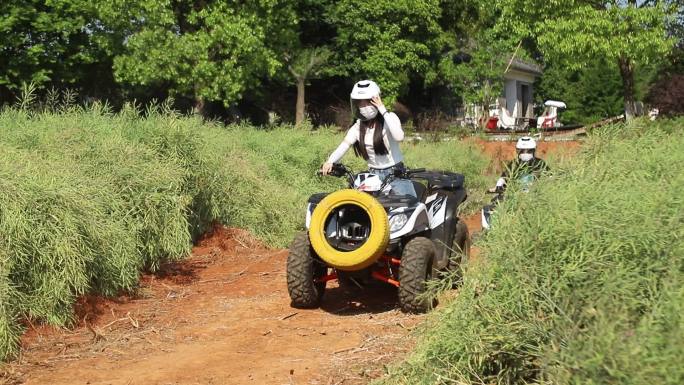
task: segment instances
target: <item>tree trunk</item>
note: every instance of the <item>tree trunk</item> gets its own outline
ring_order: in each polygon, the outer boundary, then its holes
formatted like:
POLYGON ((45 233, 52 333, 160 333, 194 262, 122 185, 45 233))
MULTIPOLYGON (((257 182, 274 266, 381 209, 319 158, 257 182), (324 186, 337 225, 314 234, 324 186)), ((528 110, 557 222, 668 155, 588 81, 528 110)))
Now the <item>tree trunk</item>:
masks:
POLYGON ((623 84, 623 95, 625 110, 625 119, 628 121, 632 119, 635 115, 635 96, 634 73, 634 68, 633 63, 630 58, 622 56, 618 59, 618 63, 623 84))
POLYGON ((305 116, 305 78, 297 78, 297 94, 295 123, 298 127, 304 120, 305 116))
POLYGON ((193 109, 193 113, 203 117, 205 116, 205 110, 206 104, 204 99, 200 96, 196 96, 195 99, 195 104, 193 109))
POLYGON ((490 81, 486 80, 483 88, 482 109, 479 120, 480 124, 480 128, 483 132, 485 130, 488 124, 490 116, 489 115, 489 107, 492 103, 490 93, 492 87, 490 81))

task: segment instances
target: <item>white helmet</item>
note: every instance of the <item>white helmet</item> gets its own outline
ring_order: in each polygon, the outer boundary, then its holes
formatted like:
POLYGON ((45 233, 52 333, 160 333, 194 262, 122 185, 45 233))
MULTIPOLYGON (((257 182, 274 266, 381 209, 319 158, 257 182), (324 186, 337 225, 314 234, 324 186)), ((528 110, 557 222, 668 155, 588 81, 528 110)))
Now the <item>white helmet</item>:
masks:
POLYGON ((520 161, 524 162, 528 162, 534 160, 534 154, 536 150, 536 140, 528 136, 526 136, 519 139, 516 144, 516 149, 518 153, 518 157, 520 161))
POLYGON ((350 97, 353 100, 357 100, 370 99, 376 96, 380 96, 380 89, 378 85, 374 81, 370 80, 362 80, 354 84, 350 97))
POLYGON ((376 107, 369 105, 362 107, 360 105, 362 100, 367 100, 380 95, 380 88, 376 83, 370 80, 363 80, 356 83, 353 88, 350 97, 350 104, 353 115, 355 119, 359 119, 365 121, 372 119, 377 115, 378 111, 376 107))
POLYGON ((528 136, 524 136, 519 139, 516 144, 516 149, 519 150, 535 150, 537 145, 536 140, 533 138, 528 136))

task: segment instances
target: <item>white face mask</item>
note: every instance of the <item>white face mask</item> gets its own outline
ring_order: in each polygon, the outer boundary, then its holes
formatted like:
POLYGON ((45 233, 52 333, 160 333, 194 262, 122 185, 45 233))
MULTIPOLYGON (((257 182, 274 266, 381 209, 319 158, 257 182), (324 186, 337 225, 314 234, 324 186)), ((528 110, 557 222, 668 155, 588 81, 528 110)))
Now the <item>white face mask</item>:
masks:
POLYGON ((367 106, 359 108, 359 111, 362 117, 366 120, 370 120, 376 117, 378 113, 377 107, 373 106, 367 106))
POLYGON ((533 158, 533 154, 531 153, 522 153, 520 154, 519 155, 519 159, 524 162, 528 162, 532 160, 533 158))

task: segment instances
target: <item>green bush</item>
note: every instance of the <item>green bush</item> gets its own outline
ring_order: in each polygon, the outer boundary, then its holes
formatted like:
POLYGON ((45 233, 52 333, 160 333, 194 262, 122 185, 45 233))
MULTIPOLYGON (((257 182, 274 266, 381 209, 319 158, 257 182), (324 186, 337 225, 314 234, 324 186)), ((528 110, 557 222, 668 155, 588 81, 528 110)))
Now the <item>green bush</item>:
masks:
POLYGON ((73 110, 58 114, 30 114, 25 111, 7 109, 0 113, 0 225, 0 251, 2 258, 0 268, 0 293, 2 300, 0 311, 0 356, 5 357, 16 352, 17 320, 26 317, 58 325, 69 324, 72 320, 72 307, 77 296, 88 293, 111 295, 136 287, 141 269, 156 270, 162 262, 183 258, 189 253, 193 233, 198 234, 222 216, 226 182, 220 177, 216 163, 203 162, 212 155, 198 150, 204 140, 195 129, 203 125, 193 120, 151 113, 143 120, 136 112, 113 115, 96 106, 87 110, 73 110))
POLYGON ((482 262, 467 270, 458 298, 433 314, 422 331, 417 348, 404 364, 392 370, 386 383, 425 384, 518 384, 533 383, 556 384, 684 384, 684 367, 680 364, 684 351, 684 197, 684 174, 681 166, 684 162, 683 119, 656 124, 640 121, 628 126, 616 126, 594 133, 579 156, 556 166, 555 175, 536 184, 529 193, 513 192, 498 210, 493 229, 480 242, 482 262))

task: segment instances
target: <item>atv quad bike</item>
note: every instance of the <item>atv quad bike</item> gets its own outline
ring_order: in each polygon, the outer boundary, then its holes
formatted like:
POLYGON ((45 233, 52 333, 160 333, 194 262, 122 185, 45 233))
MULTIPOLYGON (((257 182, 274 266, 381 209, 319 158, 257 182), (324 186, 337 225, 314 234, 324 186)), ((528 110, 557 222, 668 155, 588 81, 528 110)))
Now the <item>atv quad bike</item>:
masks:
POLYGON ((376 174, 365 172, 355 174, 343 164, 334 164, 330 176, 347 177, 349 188, 330 193, 314 194, 308 199, 306 213, 306 231, 297 235, 291 245, 287 263, 287 278, 288 290, 294 307, 307 308, 318 307, 322 300, 327 282, 336 279, 343 285, 351 283, 362 287, 372 281, 381 281, 397 287, 400 307, 406 312, 425 312, 431 305, 425 295, 427 288, 426 282, 449 270, 460 271, 460 264, 466 261, 469 255, 470 241, 467 226, 458 218, 458 207, 468 196, 463 186, 464 176, 457 173, 419 169, 411 170, 398 170, 381 182, 376 174), (395 177, 411 180, 419 198, 409 195, 396 195, 389 193, 390 183, 395 177))

